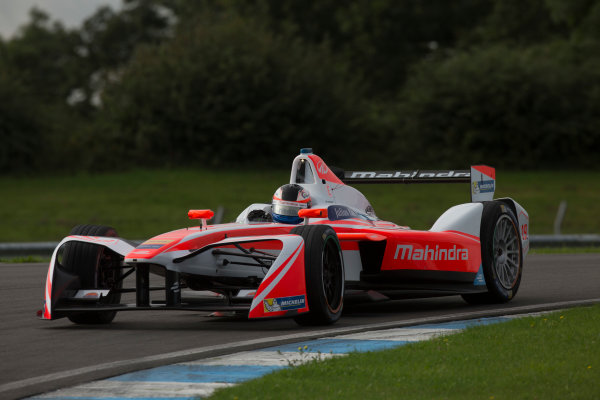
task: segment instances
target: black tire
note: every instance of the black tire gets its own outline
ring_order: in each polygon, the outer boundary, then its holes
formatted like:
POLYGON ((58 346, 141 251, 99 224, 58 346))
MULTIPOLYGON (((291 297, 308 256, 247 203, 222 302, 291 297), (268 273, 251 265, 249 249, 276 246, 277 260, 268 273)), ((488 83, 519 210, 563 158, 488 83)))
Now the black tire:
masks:
POLYGON ((336 233, 331 227, 324 225, 305 225, 294 228, 290 233, 297 234, 303 237, 305 244, 305 279, 309 312, 295 317, 295 321, 300 325, 326 325, 334 323, 340 318, 343 308, 344 286, 344 268, 340 245, 336 233))
POLYGON ((488 292, 462 295, 464 300, 472 304, 497 303, 504 303, 510 301, 516 294, 519 288, 522 274, 523 262, 522 246, 519 234, 519 226, 513 211, 504 203, 497 201, 484 202, 481 226, 481 243, 483 272, 488 292))
MULTIPOLYGON (((79 277, 79 289, 105 289, 120 288, 122 284, 119 280, 121 274, 120 263, 122 257, 102 246, 78 242, 69 242, 65 246, 61 265, 70 273, 79 277)), ((116 317, 116 311, 92 311, 68 315, 69 320, 78 324, 108 324, 116 317)), ((71 230, 70 235, 117 237, 117 232, 112 227, 92 225, 78 225, 71 230)), ((121 293, 111 293, 102 299, 102 304, 119 304, 121 293)))

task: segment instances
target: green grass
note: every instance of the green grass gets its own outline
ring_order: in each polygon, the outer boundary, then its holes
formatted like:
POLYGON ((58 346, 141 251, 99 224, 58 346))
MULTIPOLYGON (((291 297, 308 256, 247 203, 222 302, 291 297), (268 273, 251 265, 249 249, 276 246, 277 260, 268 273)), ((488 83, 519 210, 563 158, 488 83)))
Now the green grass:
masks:
POLYGON ((0 178, 0 184, 5 190, 0 209, 1 228, 0 233, 0 242, 60 240, 77 224, 86 223, 114 226, 122 237, 134 239, 143 239, 178 228, 192 225, 186 214, 189 209, 209 208, 216 210, 219 205, 226 207, 225 220, 233 220, 242 209, 252 202, 269 202, 278 182, 289 180, 288 174, 279 172, 217 171, 177 170, 145 170, 105 174, 31 178, 27 179, 11 178, 0 178))
MULTIPOLYGON (((166 231, 190 225, 186 210, 193 208, 217 208, 220 204, 226 208, 225 221, 234 220, 238 213, 252 202, 269 202, 276 188, 289 180, 289 171, 237 171, 176 169, 172 170, 140 170, 121 173, 85 174, 74 176, 44 176, 24 178, 0 177, 0 186, 3 190, 0 200, 0 242, 37 241, 58 240, 66 235, 75 224, 86 223, 111 225, 117 229, 121 236, 134 239, 144 239, 166 231)), ((555 214, 561 199, 569 202, 562 233, 600 233, 600 180, 597 172, 509 172, 497 171, 497 197, 512 196, 529 211, 531 223, 530 234, 552 233, 555 214)), ((445 210, 453 205, 469 201, 469 186, 465 184, 445 185, 361 185, 357 186, 370 200, 379 217, 418 229, 428 229, 445 210)))
POLYGON ((217 391, 210 399, 404 399, 599 399, 600 392, 600 306, 569 310, 537 317, 523 318, 500 324, 469 328, 462 333, 407 345, 383 352, 357 353, 325 361, 312 361, 307 364, 273 373, 237 386, 217 391))
POLYGON ((18 256, 16 257, 12 257, 0 258, 0 263, 36 263, 49 262, 50 258, 48 257, 34 256, 18 256))
POLYGON ((558 247, 536 248, 532 248, 529 252, 529 254, 573 254, 578 253, 576 254, 585 253, 600 253, 600 246, 584 246, 580 247, 558 247))

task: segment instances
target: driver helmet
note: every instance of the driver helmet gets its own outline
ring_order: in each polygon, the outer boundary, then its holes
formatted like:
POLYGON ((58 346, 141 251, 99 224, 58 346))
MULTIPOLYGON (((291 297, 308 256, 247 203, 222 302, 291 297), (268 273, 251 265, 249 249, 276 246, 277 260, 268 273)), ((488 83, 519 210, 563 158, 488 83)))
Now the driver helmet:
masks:
POLYGON ((272 207, 272 217, 275 222, 290 224, 299 224, 303 219, 298 216, 298 212, 299 210, 311 207, 311 202, 310 193, 301 186, 297 184, 286 184, 277 189, 277 190, 273 196, 272 207))

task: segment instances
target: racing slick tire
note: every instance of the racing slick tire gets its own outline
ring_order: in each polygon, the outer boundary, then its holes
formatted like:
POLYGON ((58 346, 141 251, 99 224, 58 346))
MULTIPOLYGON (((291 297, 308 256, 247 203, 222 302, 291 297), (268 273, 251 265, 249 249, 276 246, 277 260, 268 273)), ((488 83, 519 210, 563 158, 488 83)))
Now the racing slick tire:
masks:
POLYGON ((339 241, 335 232, 329 225, 303 225, 293 229, 290 233, 300 235, 305 241, 305 278, 309 311, 294 318, 299 325, 327 325, 336 322, 340 317, 343 309, 344 283, 345 278, 343 260, 339 241))
MULTIPOLYGON (((112 289, 116 287, 120 288, 122 284, 120 280, 121 274, 121 257, 103 246, 78 242, 70 242, 65 245, 62 262, 61 263, 66 270, 79 277, 81 288, 86 289, 112 289)), ((116 311, 91 311, 73 314, 67 316, 71 322, 79 324, 108 324, 116 317, 116 311)), ((118 237, 116 230, 110 227, 94 225, 78 225, 71 230, 70 235, 118 237)), ((121 293, 111 293, 100 300, 104 304, 119 304, 121 293)))
POLYGON ((522 246, 519 234, 518 222, 512 210, 504 203, 497 201, 483 202, 483 211, 481 223, 481 251, 483 272, 488 292, 483 293, 465 294, 461 295, 466 302, 473 304, 496 303, 504 303, 510 301, 516 294, 519 288, 522 274, 523 264, 522 246))

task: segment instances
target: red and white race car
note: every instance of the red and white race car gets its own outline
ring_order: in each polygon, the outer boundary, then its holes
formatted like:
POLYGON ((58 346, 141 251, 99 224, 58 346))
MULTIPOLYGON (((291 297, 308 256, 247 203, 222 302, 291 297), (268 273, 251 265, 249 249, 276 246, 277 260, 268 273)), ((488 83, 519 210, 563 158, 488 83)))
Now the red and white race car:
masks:
POLYGON ((310 149, 303 149, 293 162, 290 182, 277 190, 271 203, 249 205, 238 217, 235 223, 207 225, 214 212, 208 210, 189 210, 188 217, 202 221, 199 225, 158 235, 137 246, 122 238, 110 226, 78 225, 55 249, 48 271, 43 309, 38 312, 40 318, 50 320, 65 317, 76 323, 110 323, 118 311, 162 309, 247 312, 249 318, 292 317, 300 324, 329 324, 338 320, 342 312, 345 292, 375 291, 391 298, 409 295, 461 295, 468 303, 505 302, 515 297, 520 284, 524 258, 529 248, 527 212, 514 200, 507 198, 493 200, 495 185, 495 169, 485 166, 472 166, 470 170, 334 171, 310 149), (470 184, 472 202, 455 206, 445 211, 428 231, 414 230, 378 219, 366 197, 346 183, 445 183, 462 182, 470 184), (135 293, 135 304, 121 304, 121 293, 135 293), (150 273, 164 277, 164 285, 150 285, 150 273), (135 274, 135 287, 125 288, 123 283, 130 274, 135 274), (221 294, 210 297, 192 295, 207 291, 221 294))

